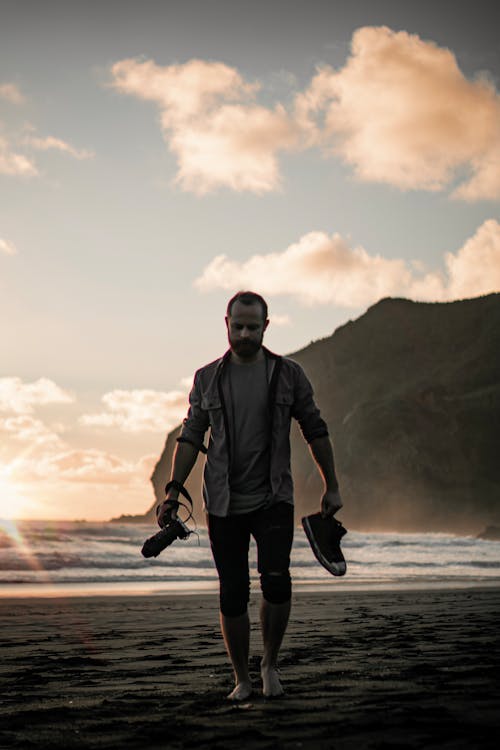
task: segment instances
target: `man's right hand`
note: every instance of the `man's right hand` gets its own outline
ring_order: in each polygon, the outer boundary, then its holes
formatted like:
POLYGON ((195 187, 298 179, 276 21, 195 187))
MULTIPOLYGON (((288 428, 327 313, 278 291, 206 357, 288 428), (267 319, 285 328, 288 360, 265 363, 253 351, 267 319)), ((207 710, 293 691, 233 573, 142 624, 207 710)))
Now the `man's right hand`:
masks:
POLYGON ((177 499, 167 497, 163 503, 157 506, 156 512, 158 525, 162 528, 164 527, 177 518, 177 512, 179 505, 177 499))

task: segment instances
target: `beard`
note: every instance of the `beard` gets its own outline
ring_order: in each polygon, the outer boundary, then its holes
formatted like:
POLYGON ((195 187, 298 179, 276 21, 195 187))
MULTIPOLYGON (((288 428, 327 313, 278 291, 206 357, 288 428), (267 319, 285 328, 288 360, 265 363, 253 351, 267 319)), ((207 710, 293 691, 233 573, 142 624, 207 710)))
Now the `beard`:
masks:
POLYGON ((247 340, 239 341, 234 341, 234 342, 230 340, 230 344, 231 348, 238 356, 244 357, 250 357, 254 355, 258 352, 261 347, 262 341, 251 341, 247 340))

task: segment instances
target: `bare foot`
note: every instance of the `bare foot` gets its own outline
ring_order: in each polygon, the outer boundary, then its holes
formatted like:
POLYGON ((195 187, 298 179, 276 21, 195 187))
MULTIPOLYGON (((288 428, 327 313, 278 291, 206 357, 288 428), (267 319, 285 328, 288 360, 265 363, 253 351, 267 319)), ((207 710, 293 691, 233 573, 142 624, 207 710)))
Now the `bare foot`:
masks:
POLYGON ((227 699, 231 701, 242 701, 247 699, 251 695, 252 691, 252 684, 248 681, 243 681, 238 683, 231 693, 227 695, 227 699))
POLYGON ((261 674, 263 685, 263 695, 266 697, 278 697, 285 693, 280 681, 277 669, 274 667, 269 667, 267 668, 261 667, 261 674))

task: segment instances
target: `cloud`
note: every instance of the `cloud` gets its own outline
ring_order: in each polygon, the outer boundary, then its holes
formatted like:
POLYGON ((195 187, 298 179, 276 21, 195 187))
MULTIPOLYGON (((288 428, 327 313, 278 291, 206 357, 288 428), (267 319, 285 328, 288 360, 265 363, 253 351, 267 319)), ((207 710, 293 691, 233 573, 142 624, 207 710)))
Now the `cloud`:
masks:
MULTIPOLYGON (((51 136, 40 137, 34 133, 34 126, 25 124, 19 133, 11 133, 7 136, 0 134, 0 174, 21 177, 31 177, 40 175, 37 166, 32 156, 19 152, 19 148, 40 151, 55 150, 66 154, 76 159, 81 160, 93 158, 95 154, 89 150, 76 148, 64 140, 51 136)), ((2 94, 0 86, 0 99, 2 94)))
POLYGON ((12 176, 22 176, 29 177, 38 175, 38 171, 34 162, 24 155, 15 152, 5 137, 0 136, 0 174, 12 176))
POLYGON ((454 254, 450 252, 445 254, 445 273, 434 272, 427 274, 421 279, 414 280, 409 286, 409 295, 416 299, 442 301, 467 298, 500 291, 500 223, 490 218, 482 224, 473 236, 466 241, 462 248, 454 254))
POLYGON ((145 511, 151 506, 150 477, 157 459, 156 455, 144 455, 137 460, 128 461, 106 451, 65 449, 42 456, 22 455, 10 461, 0 461, 0 481, 2 492, 0 503, 6 516, 34 518, 88 518, 104 520, 124 514, 145 511))
POLYGON ((136 511, 138 501, 149 505, 150 479, 158 455, 142 455, 137 459, 126 459, 108 450, 73 446, 64 438, 65 426, 53 423, 47 424, 32 413, 36 407, 48 404, 67 403, 74 400, 71 396, 49 379, 43 378, 28 384, 17 377, 0 378, 0 480, 7 495, 3 497, 9 514, 17 511, 41 517, 57 515, 64 517, 68 515, 83 517, 88 514, 99 517, 136 511))
POLYGON ((31 135, 24 137, 24 143, 29 146, 37 150, 45 151, 51 149, 57 150, 67 154, 79 160, 89 159, 94 157, 95 155, 93 151, 82 149, 78 149, 63 140, 50 136, 43 137, 43 138, 31 135))
POLYGON ((25 99, 19 88, 16 84, 8 83, 0 84, 0 98, 4 99, 14 104, 20 104, 24 103, 25 99))
POLYGON ((150 474, 157 457, 145 456, 136 461, 127 461, 109 452, 93 449, 68 449, 49 452, 37 457, 22 456, 9 463, 4 465, 4 471, 13 482, 34 483, 42 482, 48 485, 55 482, 59 485, 64 483, 102 485, 117 485, 128 486, 136 484, 142 486, 150 474))
POLYGON ((296 96, 295 115, 310 145, 320 144, 327 153, 339 155, 354 167, 357 177, 365 181, 388 183, 403 189, 443 190, 454 178, 463 179, 452 195, 469 200, 500 198, 500 99, 492 84, 483 77, 470 81, 463 75, 452 52, 404 31, 396 32, 386 27, 363 27, 353 34, 350 56, 343 68, 337 71, 327 66, 320 68, 308 88, 296 96))
POLYGON ((154 102, 159 106, 161 126, 165 140, 177 159, 178 167, 176 181, 183 189, 202 194, 223 186, 239 191, 247 190, 260 193, 276 189, 280 183, 277 156, 278 151, 292 149, 298 146, 298 132, 292 120, 280 104, 271 109, 258 105, 254 101, 259 86, 244 81, 237 70, 219 62, 209 62, 193 59, 184 64, 162 67, 149 60, 126 59, 115 63, 111 69, 113 87, 123 93, 154 102))
POLYGON ((175 427, 185 415, 188 407, 187 391, 177 391, 163 392, 151 390, 116 390, 103 395, 102 400, 107 407, 107 411, 96 414, 83 415, 80 419, 80 423, 86 426, 101 427, 116 427, 127 432, 157 432, 164 433, 175 427))
POLYGON ((171 149, 177 154, 179 167, 176 181, 185 189, 202 195, 220 186, 226 186, 238 191, 268 192, 279 187, 280 179, 276 156, 277 150, 289 147, 293 144, 293 135, 284 109, 278 106, 271 111, 259 106, 249 107, 228 105, 220 107, 217 111, 205 116, 202 122, 192 123, 190 127, 177 130, 171 137, 171 149))
POLYGON ((55 476, 63 481, 99 483, 117 483, 128 482, 137 469, 133 462, 128 462, 110 453, 98 450, 80 450, 72 449, 49 457, 39 463, 36 468, 37 472, 41 471, 43 476, 55 476))
POLYGON ((0 417, 0 433, 3 433, 17 441, 28 443, 33 446, 43 445, 46 449, 49 445, 59 447, 63 445, 59 435, 49 428, 40 420, 36 419, 29 415, 23 414, 18 416, 0 417))
MULTIPOLYGON (((437 191, 451 188, 453 197, 470 201, 500 198, 500 98, 493 84, 483 75, 470 80, 462 73, 452 52, 416 35, 383 27, 362 27, 353 34, 350 54, 344 66, 337 70, 327 65, 320 67, 307 88, 297 94, 289 112, 280 104, 265 107, 255 103, 261 85, 245 81, 236 69, 222 63, 193 59, 183 64, 162 67, 147 59, 124 59, 111 66, 112 86, 122 93, 155 103, 159 107, 161 128, 169 148, 176 157, 178 166, 176 181, 183 189, 202 194, 222 186, 261 193, 276 189, 281 185, 277 157, 280 151, 296 151, 319 145, 325 157, 338 156, 353 167, 359 180, 391 184, 405 190, 414 189, 437 191)), ((296 82, 290 78, 288 85, 292 89, 296 82)))
POLYGON ((0 252, 9 255, 13 255, 17 254, 17 249, 15 245, 11 241, 4 239, 0 238, 0 252))
POLYGON ((309 305, 333 303, 345 307, 356 307, 390 294, 408 273, 403 260, 387 260, 378 255, 370 256, 362 247, 352 248, 338 233, 330 236, 323 232, 316 231, 307 234, 283 251, 264 255, 256 255, 243 263, 231 260, 222 254, 213 259, 194 283, 197 288, 204 291, 215 288, 231 290, 237 288, 257 288, 262 294, 295 296, 302 302, 309 305))
POLYGON ((357 308, 371 304, 386 296, 403 296, 423 300, 448 300, 479 295, 500 290, 500 223, 491 219, 485 221, 457 253, 446 253, 445 258, 446 273, 437 271, 427 272, 421 264, 369 254, 362 246, 353 247, 337 233, 331 236, 319 231, 310 232, 281 252, 253 256, 245 262, 234 261, 223 255, 216 256, 193 283, 201 291, 219 288, 230 290, 237 288, 255 288, 265 295, 291 295, 306 305, 333 304, 348 308, 357 308))
POLYGON ((75 400, 70 394, 62 389, 49 379, 41 378, 31 383, 25 383, 18 377, 2 377, 0 381, 0 411, 21 414, 31 414, 36 406, 58 403, 71 403, 75 400))

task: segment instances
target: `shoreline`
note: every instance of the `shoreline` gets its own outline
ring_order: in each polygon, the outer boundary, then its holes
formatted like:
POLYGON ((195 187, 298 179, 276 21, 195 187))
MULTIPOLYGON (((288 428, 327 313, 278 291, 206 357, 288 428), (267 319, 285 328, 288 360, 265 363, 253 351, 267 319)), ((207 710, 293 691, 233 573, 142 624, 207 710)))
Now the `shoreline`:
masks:
MULTIPOLYGON (((203 586, 198 581, 187 587, 185 581, 160 583, 156 581, 147 584, 130 582, 126 584, 93 583, 71 584, 0 584, 0 605, 4 602, 27 599, 51 599, 107 597, 118 598, 122 597, 203 596, 218 596, 218 582, 208 582, 203 586)), ((455 590, 483 590, 500 589, 500 579, 486 580, 456 580, 444 578, 438 581, 434 580, 375 582, 354 582, 344 579, 336 579, 310 583, 298 581, 293 581, 293 592, 299 594, 332 594, 336 596, 349 592, 432 591, 455 590)), ((255 578, 252 582, 252 595, 258 591, 258 582, 255 578)))
POLYGON ((231 704, 224 699, 232 686, 232 677, 219 629, 217 596, 205 593, 201 596, 103 596, 4 600, 0 610, 0 747, 35 747, 39 750, 78 748, 96 750, 173 748, 179 750, 196 747, 232 750, 237 746, 258 750, 302 748, 312 750, 378 750, 389 747, 461 750, 496 748, 500 662, 500 587, 493 588, 355 592, 332 590, 332 597, 320 592, 294 592, 291 618, 281 651, 280 666, 286 695, 270 701, 260 695, 259 672, 261 649, 258 593, 250 601, 251 636, 250 671, 256 690, 244 704, 231 704))

